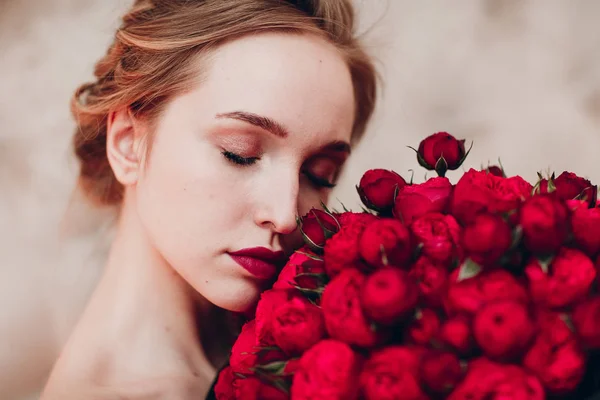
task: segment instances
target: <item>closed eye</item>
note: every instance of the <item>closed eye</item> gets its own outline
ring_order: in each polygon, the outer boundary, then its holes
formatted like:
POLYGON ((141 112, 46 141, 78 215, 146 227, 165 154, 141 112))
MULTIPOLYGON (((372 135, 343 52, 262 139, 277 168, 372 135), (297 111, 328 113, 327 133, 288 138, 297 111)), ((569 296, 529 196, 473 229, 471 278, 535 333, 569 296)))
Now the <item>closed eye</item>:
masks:
POLYGON ((232 163, 236 165, 245 166, 249 166, 254 164, 261 158, 257 157, 252 157, 246 158, 234 153, 227 151, 223 151, 222 153, 225 158, 232 163))

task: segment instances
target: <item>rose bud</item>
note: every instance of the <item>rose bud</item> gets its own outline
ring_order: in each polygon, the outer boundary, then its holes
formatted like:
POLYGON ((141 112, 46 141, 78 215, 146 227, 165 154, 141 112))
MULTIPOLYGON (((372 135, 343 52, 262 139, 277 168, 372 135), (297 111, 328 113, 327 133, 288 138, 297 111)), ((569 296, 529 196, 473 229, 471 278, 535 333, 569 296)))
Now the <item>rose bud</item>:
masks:
POLYGON ((534 253, 539 254, 550 254, 558 250, 562 245, 566 238, 569 231, 570 213, 565 203, 551 194, 540 194, 532 197, 525 202, 520 211, 520 225, 522 226, 524 242, 527 248, 534 253))
POLYGON ((325 339, 316 344, 303 354, 300 360, 300 364, 294 376, 291 391, 291 398, 298 400, 328 399, 335 400, 352 400, 358 398, 358 380, 361 362, 359 355, 352 350, 347 344, 331 339, 325 339))
POLYGON ((473 335, 471 322, 468 316, 462 315, 456 315, 446 320, 442 325, 439 332, 439 338, 442 343, 448 346, 462 356, 468 355, 473 351, 475 342, 473 335))
POLYGON ((272 334, 276 345, 288 355, 299 355, 315 344, 325 336, 325 328, 323 315, 321 309, 313 304, 307 299, 303 295, 297 294, 274 310, 272 326, 272 334))
POLYGON ((427 257, 423 256, 419 258, 408 274, 416 281, 419 291, 421 301, 430 307, 436 308, 441 307, 447 291, 449 274, 445 266, 433 262, 427 257))
POLYGON ((439 132, 429 136, 421 141, 417 153, 417 157, 420 165, 429 170, 435 170, 439 176, 444 176, 447 170, 454 170, 458 169, 466 157, 465 146, 465 140, 458 140, 454 137, 446 132, 439 132))
POLYGON ((464 379, 449 396, 448 400, 482 399, 499 400, 545 400, 545 395, 544 388, 538 379, 533 375, 521 367, 516 365, 502 364, 493 362, 484 358, 480 358, 470 362, 467 373, 464 379))
POLYGON ((542 179, 539 184, 540 192, 543 193, 553 192, 559 198, 565 201, 575 199, 580 199, 585 200, 589 207, 594 207, 597 197, 597 188, 588 180, 578 176, 572 172, 564 171, 557 178, 551 179, 552 183, 549 182, 548 179, 542 179), (550 190, 552 185, 552 190, 550 190))
POLYGON ((577 250, 568 248, 562 248, 551 262, 547 271, 540 261, 533 259, 524 270, 528 279, 530 294, 535 303, 552 308, 560 308, 569 306, 587 296, 596 277, 596 271, 593 262, 583 253, 577 250))
POLYGON ((434 311, 430 309, 424 309, 422 310, 418 310, 413 321, 408 327, 407 332, 406 330, 407 337, 411 342, 420 345, 427 345, 431 344, 431 341, 437 337, 441 323, 438 314, 434 311))
POLYGON ((377 268, 387 265, 403 266, 407 264, 412 256, 413 250, 410 233, 408 229, 399 221, 394 219, 385 218, 377 220, 368 225, 363 232, 359 240, 359 252, 362 258, 371 266, 377 268))
POLYGON ((358 243, 361 235, 365 228, 372 222, 378 219, 376 216, 370 214, 352 213, 348 212, 339 216, 339 221, 342 227, 339 232, 326 242, 324 249, 324 254, 325 268, 329 277, 333 278, 343 270, 349 268, 362 268, 358 243))
POLYGON ((271 289, 262 293, 256 309, 256 337, 259 344, 263 346, 274 346, 275 342, 272 334, 273 332, 273 318, 275 309, 285 302, 287 302, 294 292, 293 290, 271 289))
POLYGON ((462 224, 466 224, 472 221, 477 214, 484 212, 504 214, 518 209, 523 200, 530 197, 533 187, 521 177, 517 176, 506 178, 497 177, 484 171, 478 171, 471 169, 460 178, 454 189, 451 204, 451 211, 453 216, 462 224))
POLYGON ((360 377, 360 389, 361 399, 369 400, 396 399, 419 400, 426 400, 427 397, 420 387, 417 376, 418 373, 419 361, 423 353, 422 349, 405 347, 406 346, 389 346, 372 352, 369 358, 364 365, 360 377))
POLYGON ((597 296, 585 300, 576 306, 572 315, 572 321, 578 336, 585 347, 592 349, 600 349, 600 295, 595 295, 597 296))
POLYGON ((549 392, 556 395, 566 394, 574 390, 582 380, 585 369, 586 357, 580 346, 576 337, 559 313, 546 313, 540 317, 538 333, 531 347, 523 359, 523 365, 536 374, 542 383, 549 392))
POLYGON ((447 211, 453 187, 448 178, 437 178, 432 178, 421 184, 407 185, 399 191, 395 201, 393 212, 394 216, 399 219, 408 227, 414 219, 431 212, 436 212, 443 213, 447 211))
POLYGON ((405 186, 407 185, 406 181, 396 172, 383 169, 373 169, 367 171, 362 177, 357 188, 360 197, 365 206, 370 209, 381 212, 388 211, 393 207, 396 193, 405 186))
POLYGON ((414 221, 410 228, 415 238, 415 242, 422 246, 422 255, 429 257, 434 262, 448 267, 455 260, 459 259, 462 253, 460 245, 461 228, 453 217, 449 215, 444 215, 437 213, 431 213, 423 216, 414 221))
POLYGON ((296 286, 313 289, 320 286, 324 285, 324 281, 325 277, 320 275, 325 273, 324 266, 324 262, 319 260, 317 255, 312 252, 307 245, 301 249, 293 253, 279 275, 277 280, 273 286, 273 289, 292 289, 296 286), (311 278, 302 284, 298 282, 298 274, 306 274, 306 276, 311 278))
POLYGON ((455 354, 449 352, 432 350, 425 353, 421 360, 419 368, 419 375, 422 383, 426 390, 438 394, 446 394, 452 391, 457 384, 463 379, 464 374, 464 370, 458 358, 455 354))
POLYGON ((490 302, 502 300, 513 300, 524 303, 529 301, 528 294, 524 286, 519 283, 516 278, 506 271, 501 269, 485 271, 471 278, 458 281, 459 269, 452 272, 447 296, 445 300, 445 304, 446 312, 450 315, 463 314, 472 315, 485 305, 490 302))
POLYGON ((236 400, 235 391, 233 386, 235 378, 231 366, 228 366, 221 370, 218 376, 217 381, 215 385, 214 390, 215 395, 218 400, 236 400))
POLYGON ((365 277, 362 273, 355 269, 345 269, 327 285, 322 296, 321 305, 324 314, 326 327, 327 331, 331 337, 349 344, 364 347, 371 347, 377 344, 380 340, 380 334, 372 329, 363 312, 360 301, 361 292, 365 281, 365 277))
POLYGON ((579 207, 573 212, 571 220, 572 230, 574 238, 579 248, 581 248, 588 256, 593 257, 600 253, 600 208, 587 208, 579 207))
POLYGON ((498 215, 492 214, 479 214, 474 218, 473 222, 466 226, 463 232, 463 249, 473 261, 482 266, 493 266, 509 249, 512 243, 512 234, 511 229, 504 219, 498 215))
POLYGON ((506 178, 506 175, 502 167, 493 165, 494 166, 488 166, 485 170, 487 173, 498 177, 505 178, 506 178))
POLYGON ((418 289, 415 282, 406 272, 395 267, 386 267, 376 271, 367 278, 361 292, 361 300, 362 308, 365 314, 370 320, 382 325, 392 325, 400 321, 415 309, 418 299, 418 289))
POLYGON ((326 241, 340 230, 340 224, 334 216, 327 212, 313 208, 309 211, 310 212, 299 220, 300 229, 302 233, 305 242, 313 251, 322 251, 326 241))
POLYGON ((493 359, 509 360, 518 357, 527 347, 535 334, 535 326, 526 307, 521 303, 513 301, 497 301, 499 302, 490 303, 483 307, 475 316, 473 324, 474 337, 486 356, 493 359))
MULTIPOLYGON (((281 390, 270 384, 262 381, 258 378, 253 376, 249 377, 236 379, 233 384, 235 396, 233 399, 256 400, 285 400, 289 399, 289 395, 281 390)), ((218 400, 222 400, 219 397, 218 400)))

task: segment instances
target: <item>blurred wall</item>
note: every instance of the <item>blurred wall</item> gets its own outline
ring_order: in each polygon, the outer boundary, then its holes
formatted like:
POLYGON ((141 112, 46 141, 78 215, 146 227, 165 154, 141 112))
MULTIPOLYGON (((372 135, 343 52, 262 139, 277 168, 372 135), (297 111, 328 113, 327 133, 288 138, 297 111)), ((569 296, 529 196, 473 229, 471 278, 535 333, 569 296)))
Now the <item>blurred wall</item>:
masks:
MULTIPOLYGON (((532 182, 540 170, 570 170, 600 183, 600 170, 596 164, 600 153, 600 29, 600 2, 589 0, 471 0, 452 2, 441 0, 356 0, 363 29, 370 29, 365 39, 371 53, 376 56, 385 85, 375 118, 364 141, 359 145, 334 196, 351 208, 359 209, 354 185, 366 169, 376 167, 392 168, 408 178, 410 168, 417 168, 415 157, 407 145, 418 146, 421 137, 444 129, 475 144, 464 168, 481 166, 500 158, 509 174, 520 174, 532 182)), ((76 170, 68 147, 74 125, 70 118, 68 104, 75 86, 91 78, 94 61, 103 54, 118 23, 118 17, 130 2, 123 0, 0 0, 0 399, 20 399, 43 381, 59 347, 64 341, 97 278, 110 237, 111 213, 93 210, 71 196, 76 170)), ((416 181, 424 179, 424 170, 417 170, 416 181)), ((455 181, 459 171, 449 176, 455 181)))

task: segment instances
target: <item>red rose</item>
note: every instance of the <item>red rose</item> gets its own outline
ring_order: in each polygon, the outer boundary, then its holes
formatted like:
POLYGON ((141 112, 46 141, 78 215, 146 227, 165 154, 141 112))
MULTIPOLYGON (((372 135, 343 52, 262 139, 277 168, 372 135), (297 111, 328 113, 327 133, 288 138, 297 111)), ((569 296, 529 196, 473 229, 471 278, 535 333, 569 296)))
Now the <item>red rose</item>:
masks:
POLYGON ((422 254, 428 257, 435 262, 447 266, 453 261, 460 258, 461 254, 460 243, 460 227, 452 216, 435 213, 431 213, 422 216, 414 221, 411 226, 411 230, 415 238, 416 243, 422 246, 422 254))
POLYGON ((552 194, 535 195, 526 201, 520 211, 520 221, 523 231, 523 236, 525 244, 530 251, 540 254, 548 254, 557 251, 562 245, 566 238, 569 231, 569 223, 570 213, 568 208, 564 202, 560 200, 552 194))
POLYGON ((297 251, 292 255, 280 274, 276 282, 273 286, 273 289, 293 289, 296 285, 302 288, 309 289, 316 289, 325 285, 326 278, 324 262, 314 258, 317 256, 307 249, 303 247, 302 251, 297 251))
POLYGON ((335 217, 324 211, 312 208, 301 220, 301 231, 304 239, 308 246, 317 251, 321 251, 325 244, 326 240, 340 229, 340 224, 335 217))
POLYGON ((413 279, 409 276, 407 272, 394 267, 386 267, 376 271, 366 279, 364 286, 361 293, 361 302, 365 315, 371 320, 383 325, 392 325, 402 320, 405 316, 413 311, 417 304, 418 298, 418 289, 413 279))
POLYGON ((264 346, 271 346, 275 345, 275 341, 273 337, 273 318, 275 309, 280 305, 288 301, 289 298, 293 292, 293 290, 270 289, 262 293, 256 309, 256 336, 258 343, 264 346))
POLYGON ((568 393, 574 390, 581 382, 585 369, 585 355, 582 351, 575 335, 567 325, 559 313, 545 313, 540 316, 538 334, 532 346, 523 359, 523 365, 536 374, 542 383, 550 393, 559 395, 568 393))
POLYGON ((419 258, 408 274, 416 280, 421 299, 427 306, 436 308, 442 306, 444 297, 446 293, 448 284, 448 278, 449 274, 445 266, 437 264, 432 261, 427 257, 424 256, 419 258))
POLYGON ((401 346, 389 346, 372 352, 365 364, 360 375, 360 391, 365 400, 393 400, 397 399, 414 400, 426 400, 427 397, 420 388, 417 375, 418 373, 419 361, 422 354, 422 350, 401 346))
POLYGON ((470 318, 465 315, 456 315, 446 320, 442 325, 439 332, 439 338, 442 343, 448 346, 459 354, 463 356, 470 354, 472 352, 475 343, 472 330, 472 326, 470 318))
POLYGON ((214 388, 214 392, 217 400, 236 400, 235 393, 233 385, 234 380, 234 376, 232 368, 229 366, 221 370, 214 388))
POLYGON ((378 217, 372 214, 364 212, 359 213, 351 212, 344 212, 336 216, 342 227, 351 226, 359 226, 363 228, 372 222, 378 219, 378 217))
POLYGON ((299 368, 294 376, 291 391, 291 397, 296 400, 328 399, 333 400, 350 400, 358 398, 358 379, 361 361, 359 357, 347 344, 331 339, 326 339, 321 341, 304 353, 301 358, 299 368))
POLYGON ((447 394, 461 381, 464 375, 464 371, 459 359, 454 353, 443 351, 430 350, 421 359, 419 373, 421 381, 426 389, 431 392, 438 394, 447 394))
POLYGON ((482 266, 493 266, 509 249, 512 243, 512 234, 511 229, 501 216, 494 214, 480 214, 475 216, 472 222, 465 227, 463 234, 463 248, 466 253, 472 260, 482 266))
POLYGON ((321 309, 313 304, 302 295, 298 294, 292 297, 286 302, 274 309, 272 328, 272 334, 276 345, 288 355, 301 354, 325 336, 325 328, 323 315, 321 309))
POLYGON ((396 192, 406 186, 406 181, 399 175, 396 172, 383 169, 373 169, 368 171, 362 176, 357 190, 362 201, 368 208, 378 211, 383 211, 390 210, 394 204, 394 196, 396 192))
POLYGON ((455 170, 459 168, 465 157, 465 139, 459 140, 446 132, 439 132, 429 136, 420 142, 418 150, 418 162, 425 168, 431 170, 436 170, 440 176, 444 176, 446 170, 455 170))
POLYGON ((361 292, 365 281, 365 277, 362 273, 355 269, 345 269, 329 283, 326 287, 321 300, 321 306, 324 314, 326 327, 327 331, 331 337, 349 344, 365 347, 370 347, 375 345, 379 340, 379 335, 371 328, 369 323, 363 313, 360 301, 361 292))
POLYGON ((592 261, 584 254, 577 250, 563 247, 552 261, 546 273, 538 260, 533 259, 524 270, 529 282, 529 289, 534 302, 553 308, 559 308, 571 305, 587 296, 596 277, 596 271, 592 261))
POLYGON ((490 174, 485 171, 478 171, 471 169, 463 175, 456 185, 454 189, 451 205, 452 214, 459 221, 464 224, 472 221, 475 216, 481 212, 500 213, 508 213, 517 209, 522 202, 527 198, 531 196, 532 186, 527 182, 518 176, 507 178, 503 178, 490 174))
POLYGON ((250 368, 254 367, 257 362, 257 358, 256 354, 257 350, 257 342, 255 328, 256 326, 255 319, 244 324, 240 334, 233 345, 229 362, 234 373, 251 374, 250 368))
POLYGON ((438 335, 441 322, 440 323, 440 318, 434 310, 428 309, 418 310, 413 321, 408 327, 406 332, 409 340, 414 343, 420 345, 429 345, 438 335))
POLYGON ((522 368, 520 366, 496 363, 484 358, 479 358, 469 363, 468 371, 464 379, 449 396, 447 400, 464 400, 468 399, 479 400, 545 400, 545 394, 544 389, 538 379, 522 368))
POLYGON ((474 336, 486 356, 493 359, 512 359, 522 354, 530 343, 535 333, 535 325, 526 307, 521 303, 509 300, 488 303, 477 313, 474 319, 473 326, 474 336))
POLYGON ((233 372, 246 375, 253 375, 251 369, 257 365, 285 359, 285 355, 281 351, 261 348, 257 343, 255 319, 244 324, 241 332, 232 348, 229 363, 233 372))
POLYGON ((445 307, 448 314, 452 315, 464 313, 468 315, 473 315, 482 307, 489 302, 501 300, 513 300, 524 303, 528 303, 528 294, 524 286, 519 283, 515 277, 505 270, 491 270, 482 272, 474 277, 458 281, 459 269, 456 269, 451 275, 445 307))
POLYGON ((453 187, 447 178, 436 177, 438 178, 432 178, 421 184, 408 185, 400 190, 396 199, 394 207, 394 215, 402 221, 408 226, 417 218, 431 212, 438 212, 442 213, 447 210, 453 187))
POLYGON ((502 167, 493 165, 494 166, 489 166, 484 170, 488 173, 498 177, 505 178, 506 178, 506 175, 502 167))
POLYGON ((235 399, 252 400, 288 400, 289 396, 288 394, 256 377, 247 377, 234 380, 233 386, 235 393, 235 399))
POLYGON ((579 207, 573 212, 571 221, 572 229, 575 240, 580 248, 588 255, 592 257, 600 253, 600 208, 587 208, 579 207))
POLYGON ((358 243, 360 236, 367 225, 378 218, 373 215, 348 212, 340 215, 338 219, 342 227, 339 232, 326 242, 324 249, 324 254, 325 268, 329 276, 333 278, 341 271, 348 268, 358 267, 362 268, 358 248, 358 243))
MULTIPOLYGON (((578 198, 584 198, 589 205, 589 207, 594 207, 597 197, 597 188, 588 180, 578 176, 571 172, 565 171, 552 181, 554 188, 553 193, 563 200, 570 200, 578 198)), ((540 181, 540 193, 549 193, 549 186, 547 178, 540 181)))
POLYGON ((370 265, 374 267, 381 267, 385 265, 386 260, 388 265, 403 266, 409 261, 413 253, 413 249, 409 230, 399 221, 394 219, 385 218, 374 221, 366 227, 361 236, 359 242, 359 252, 362 258, 370 265))
POLYGON ((595 295, 597 296, 585 300, 575 307, 572 317, 573 324, 580 339, 584 346, 593 349, 600 349, 600 295, 595 295))

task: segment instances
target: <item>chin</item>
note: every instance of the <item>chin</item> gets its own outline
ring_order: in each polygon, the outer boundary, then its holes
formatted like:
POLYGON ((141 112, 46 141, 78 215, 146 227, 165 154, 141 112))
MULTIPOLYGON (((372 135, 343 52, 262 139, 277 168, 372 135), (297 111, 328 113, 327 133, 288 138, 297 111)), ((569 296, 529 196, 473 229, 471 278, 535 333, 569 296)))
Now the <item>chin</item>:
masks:
POLYGON ((232 312, 245 312, 255 306, 261 294, 264 289, 259 282, 248 279, 239 278, 234 280, 227 280, 227 282, 211 285, 203 290, 199 290, 200 294, 211 303, 216 306, 232 312))

